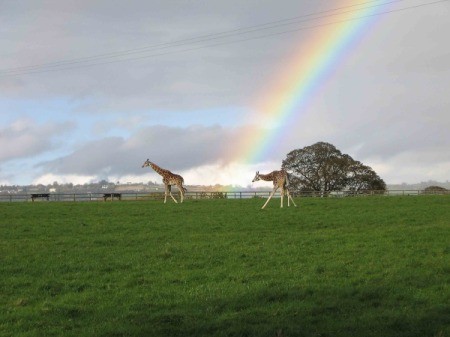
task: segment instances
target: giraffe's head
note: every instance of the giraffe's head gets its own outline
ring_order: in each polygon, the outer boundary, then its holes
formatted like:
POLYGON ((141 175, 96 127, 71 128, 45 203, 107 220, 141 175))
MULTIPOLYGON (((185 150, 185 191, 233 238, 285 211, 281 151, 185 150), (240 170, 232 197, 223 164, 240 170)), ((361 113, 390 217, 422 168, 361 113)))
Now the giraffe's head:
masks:
POLYGON ((142 168, 147 167, 149 167, 151 163, 149 160, 150 159, 147 159, 142 166, 142 168))
POLYGON ((260 179, 259 171, 257 171, 255 176, 253 180, 251 181, 253 182, 261 180, 260 179))

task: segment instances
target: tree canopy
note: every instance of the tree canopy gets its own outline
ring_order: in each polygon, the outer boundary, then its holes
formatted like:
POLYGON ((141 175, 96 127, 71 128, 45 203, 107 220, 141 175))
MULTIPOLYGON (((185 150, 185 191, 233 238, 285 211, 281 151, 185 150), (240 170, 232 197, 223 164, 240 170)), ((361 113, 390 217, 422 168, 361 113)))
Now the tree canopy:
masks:
POLYGON ((337 191, 346 189, 354 191, 367 190, 386 190, 386 183, 380 178, 372 168, 357 161, 347 154, 344 154, 333 145, 325 142, 319 142, 312 145, 299 149, 294 150, 288 153, 286 158, 282 163, 282 167, 290 173, 290 185, 298 190, 317 191, 324 193, 332 191, 337 191))

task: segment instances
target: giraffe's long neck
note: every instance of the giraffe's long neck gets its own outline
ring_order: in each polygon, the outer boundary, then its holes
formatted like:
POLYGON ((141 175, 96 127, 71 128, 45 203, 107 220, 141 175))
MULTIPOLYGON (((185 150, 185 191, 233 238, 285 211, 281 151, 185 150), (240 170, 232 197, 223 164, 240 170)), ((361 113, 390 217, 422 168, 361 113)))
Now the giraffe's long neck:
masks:
POLYGON ((159 175, 164 176, 167 172, 167 170, 166 170, 151 162, 150 161, 150 165, 152 169, 156 171, 159 175))

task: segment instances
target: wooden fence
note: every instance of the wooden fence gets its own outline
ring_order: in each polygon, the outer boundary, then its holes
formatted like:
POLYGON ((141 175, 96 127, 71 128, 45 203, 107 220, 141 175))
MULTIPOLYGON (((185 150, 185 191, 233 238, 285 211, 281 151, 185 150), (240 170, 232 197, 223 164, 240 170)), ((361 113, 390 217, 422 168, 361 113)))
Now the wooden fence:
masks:
MULTIPOLYGON (((0 202, 24 202, 59 201, 64 202, 87 201, 91 201, 114 202, 126 200, 160 200, 164 199, 164 192, 129 192, 123 193, 109 192, 107 193, 47 193, 31 194, 18 193, 16 194, 0 194, 0 202)), ((432 192, 421 190, 393 190, 381 191, 371 190, 369 191, 336 191, 323 193, 314 191, 308 192, 300 192, 290 193, 295 197, 347 197, 384 195, 382 196, 415 196, 437 194, 450 194, 450 190, 444 191, 432 191, 432 192)), ((188 192, 185 195, 185 199, 237 199, 260 198, 266 198, 270 195, 271 191, 239 191, 217 192, 188 192)), ((177 191, 174 196, 179 198, 177 191)), ((279 197, 278 191, 274 197, 279 197)))

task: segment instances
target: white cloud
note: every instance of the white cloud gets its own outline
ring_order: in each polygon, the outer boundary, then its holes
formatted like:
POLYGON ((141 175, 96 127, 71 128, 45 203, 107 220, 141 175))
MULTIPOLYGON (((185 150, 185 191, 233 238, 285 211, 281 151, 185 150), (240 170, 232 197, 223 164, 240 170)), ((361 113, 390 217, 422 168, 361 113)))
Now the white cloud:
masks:
POLYGON ((68 174, 60 175, 49 173, 40 176, 34 179, 31 183, 36 185, 38 184, 47 185, 55 183, 53 182, 58 182, 58 184, 63 184, 72 183, 76 185, 78 184, 82 184, 99 181, 96 176, 68 174))
POLYGON ((258 187, 268 186, 272 187, 272 183, 263 181, 256 183, 251 183, 256 171, 266 172, 270 172, 275 169, 279 169, 279 163, 261 163, 256 165, 252 165, 232 162, 226 165, 220 165, 216 164, 212 165, 204 165, 188 170, 184 172, 184 179, 188 184, 209 185, 213 185, 217 184, 224 185, 228 185, 245 187, 249 186, 258 187))
POLYGON ((0 130, 0 161, 4 162, 15 159, 34 156, 51 150, 57 147, 54 140, 63 133, 73 129, 73 125, 69 122, 57 123, 50 123, 38 124, 33 120, 29 118, 19 118, 6 127, 0 130))

